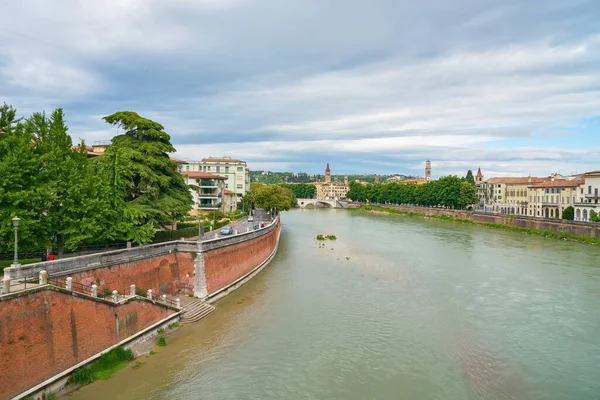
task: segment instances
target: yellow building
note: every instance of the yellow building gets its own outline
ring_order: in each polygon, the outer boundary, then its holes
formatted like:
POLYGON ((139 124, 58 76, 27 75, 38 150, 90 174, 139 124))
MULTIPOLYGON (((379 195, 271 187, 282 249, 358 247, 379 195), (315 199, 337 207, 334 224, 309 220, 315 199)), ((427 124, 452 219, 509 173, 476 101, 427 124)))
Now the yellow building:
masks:
POLYGON ((528 216, 560 219, 565 208, 574 205, 576 201, 578 188, 584 184, 584 179, 580 178, 570 179, 560 179, 550 178, 550 180, 540 183, 534 184, 528 187, 528 216))
POLYGON ((325 182, 317 182, 313 183, 316 187, 316 198, 322 200, 335 200, 346 199, 346 195, 349 190, 349 187, 347 183, 347 179, 345 179, 345 182, 331 182, 331 173, 329 163, 327 163, 325 174, 325 182))

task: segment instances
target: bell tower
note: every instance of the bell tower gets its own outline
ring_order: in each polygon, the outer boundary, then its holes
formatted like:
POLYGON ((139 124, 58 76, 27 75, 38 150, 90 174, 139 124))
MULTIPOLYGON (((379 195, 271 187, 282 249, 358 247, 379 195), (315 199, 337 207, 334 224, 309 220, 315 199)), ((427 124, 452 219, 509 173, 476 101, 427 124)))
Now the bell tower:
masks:
POLYGON ((480 168, 478 168, 478 171, 475 178, 475 183, 478 185, 483 183, 483 176, 482 172, 480 168))
POLYGON ((327 163, 325 173, 325 181, 326 183, 330 183, 331 181, 331 173, 329 163, 327 163))
POLYGON ((426 161, 425 174, 425 178, 428 183, 431 179, 431 162, 429 159, 426 161))

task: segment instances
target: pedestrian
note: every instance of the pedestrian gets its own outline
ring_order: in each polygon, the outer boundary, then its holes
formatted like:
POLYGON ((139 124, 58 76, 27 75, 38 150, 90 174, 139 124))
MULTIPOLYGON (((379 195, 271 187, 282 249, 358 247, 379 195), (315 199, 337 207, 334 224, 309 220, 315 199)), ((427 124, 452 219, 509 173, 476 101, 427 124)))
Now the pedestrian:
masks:
POLYGON ((41 261, 43 262, 47 261, 47 254, 45 249, 42 253, 41 257, 41 261))
POLYGON ((48 261, 53 261, 55 258, 54 254, 52 253, 51 252, 48 256, 48 261))

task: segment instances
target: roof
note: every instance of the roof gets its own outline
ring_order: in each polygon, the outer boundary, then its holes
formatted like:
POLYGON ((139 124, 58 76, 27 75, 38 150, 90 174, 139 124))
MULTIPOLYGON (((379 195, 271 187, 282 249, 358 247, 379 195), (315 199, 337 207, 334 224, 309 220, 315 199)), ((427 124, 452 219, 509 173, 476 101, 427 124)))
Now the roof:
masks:
POLYGON ((170 157, 171 160, 178 164, 184 164, 187 162, 184 160, 173 157, 170 157))
POLYGON ((583 174, 584 176, 593 175, 600 175, 600 170, 595 170, 593 171, 587 172, 583 174))
POLYGON ((225 180, 226 178, 221 176, 201 171, 184 171, 180 173, 191 178, 210 179, 225 180))
POLYGON ((231 195, 236 194, 234 192, 226 188, 224 190, 224 194, 229 195, 231 195))
POLYGON ((540 183, 536 183, 528 187, 538 188, 563 187, 577 187, 585 183, 583 179, 574 179, 570 180, 566 179, 556 179, 554 181, 550 180, 540 183))
POLYGON ((204 158, 200 161, 205 162, 228 162, 241 163, 245 163, 247 162, 237 159, 233 159, 229 157, 207 157, 209 158, 204 158))
POLYGON ((493 183, 506 184, 517 184, 540 183, 551 179, 547 178, 533 177, 529 176, 530 177, 496 177, 488 179, 485 183, 490 183, 495 184, 493 183))

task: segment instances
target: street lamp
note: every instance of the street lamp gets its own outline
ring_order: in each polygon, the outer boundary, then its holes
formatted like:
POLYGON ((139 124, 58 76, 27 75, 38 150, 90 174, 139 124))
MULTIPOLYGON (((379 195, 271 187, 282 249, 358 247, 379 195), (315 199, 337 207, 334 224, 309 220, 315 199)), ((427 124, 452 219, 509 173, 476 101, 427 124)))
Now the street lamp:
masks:
POLYGON ((16 267, 20 265, 18 261, 18 228, 20 220, 16 215, 12 220, 13 226, 14 226, 15 236, 14 257, 14 261, 12 265, 16 267))

